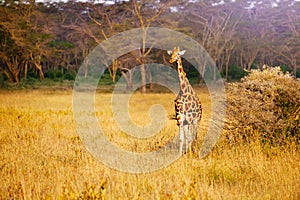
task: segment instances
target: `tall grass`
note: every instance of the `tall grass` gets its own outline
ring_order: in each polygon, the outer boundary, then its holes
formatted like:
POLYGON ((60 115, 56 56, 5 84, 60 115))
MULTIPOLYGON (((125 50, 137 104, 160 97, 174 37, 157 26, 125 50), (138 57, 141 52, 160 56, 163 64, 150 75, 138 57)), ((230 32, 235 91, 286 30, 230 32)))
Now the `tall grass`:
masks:
MULTIPOLYGON (((300 199, 300 153, 294 144, 281 147, 263 145, 259 142, 253 141, 247 144, 238 144, 234 146, 227 144, 223 136, 209 156, 204 159, 199 159, 197 153, 197 147, 191 155, 187 154, 169 166, 156 172, 136 175, 117 171, 106 167, 91 156, 82 143, 76 132, 72 109, 72 91, 24 90, 26 91, 0 91, 0 189, 0 199, 135 199, 300 199)), ((167 93, 157 94, 143 94, 135 93, 130 101, 130 113, 132 118, 137 124, 144 125, 149 122, 148 109, 154 103, 160 103, 165 107, 168 117, 165 122, 165 127, 157 136, 147 140, 134 140, 119 130, 112 118, 113 114, 110 107, 111 95, 100 93, 96 95, 96 115, 106 136, 113 142, 123 148, 138 152, 151 151, 164 144, 177 133, 176 121, 170 119, 173 113, 173 100, 175 96, 167 93)), ((207 90, 197 88, 196 90, 203 103, 204 113, 200 126, 199 146, 207 128, 210 114, 210 99, 207 90)))

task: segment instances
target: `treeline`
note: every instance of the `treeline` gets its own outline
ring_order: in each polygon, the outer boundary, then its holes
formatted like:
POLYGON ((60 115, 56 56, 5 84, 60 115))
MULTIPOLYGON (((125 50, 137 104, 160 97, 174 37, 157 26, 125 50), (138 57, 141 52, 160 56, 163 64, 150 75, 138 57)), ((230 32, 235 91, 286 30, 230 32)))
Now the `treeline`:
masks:
MULTIPOLYGON (((281 65, 285 70, 291 71, 295 76, 300 76, 300 2, 291 0, 277 2, 272 0, 260 1, 222 1, 177 1, 141 1, 131 0, 127 2, 117 1, 113 4, 98 4, 91 2, 78 2, 70 1, 66 3, 59 2, 39 3, 33 1, 1 1, 0 12, 0 70, 5 79, 18 85, 22 79, 26 79, 30 73, 34 72, 40 79, 44 79, 45 75, 51 78, 58 73, 62 76, 67 72, 69 79, 74 78, 69 74, 75 74, 85 58, 94 47, 113 35, 134 28, 161 27, 172 29, 186 34, 194 39, 204 47, 215 62, 225 79, 241 78, 245 70, 262 67, 264 63, 273 66, 281 65)), ((163 52, 154 49, 150 54, 147 49, 143 48, 137 52, 132 52, 107 66, 110 75, 113 81, 117 73, 130 78, 126 71, 138 64, 143 64, 150 61, 165 63, 163 52)), ((148 78, 149 74, 145 73, 140 75, 144 80, 148 78)), ((85 76, 89 76, 87 67, 85 76)))

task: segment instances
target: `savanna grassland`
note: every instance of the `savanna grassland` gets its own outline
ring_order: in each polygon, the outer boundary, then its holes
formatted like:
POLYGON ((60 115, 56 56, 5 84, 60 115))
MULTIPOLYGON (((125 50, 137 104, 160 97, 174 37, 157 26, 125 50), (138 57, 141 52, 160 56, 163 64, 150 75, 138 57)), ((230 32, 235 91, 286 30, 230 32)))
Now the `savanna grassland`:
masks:
MULTIPOLYGON (((223 134, 212 152, 205 159, 198 159, 197 146, 193 153, 185 155, 169 166, 156 172, 141 174, 130 174, 111 169, 98 162, 86 149, 76 131, 72 108, 72 90, 16 90, 12 91, 0 90, 0 99, 0 199, 300 199, 300 154, 295 144, 281 146, 262 145, 258 140, 247 143, 228 144, 223 134)), ((113 119, 113 113, 111 109, 111 94, 98 92, 96 96, 96 115, 107 138, 123 148, 139 152, 152 150, 164 144, 177 133, 176 121, 171 119, 174 111, 173 100, 176 95, 169 93, 156 93, 142 94, 136 91, 130 100, 130 113, 132 118, 137 124, 144 125, 148 123, 150 119, 148 111, 152 104, 160 104, 164 106, 168 117, 165 121, 164 129, 153 138, 140 141, 136 140, 132 141, 123 133, 119 129, 113 119)), ((199 137, 196 143, 200 145, 208 125, 211 110, 209 92, 204 88, 195 88, 203 104, 203 118, 200 124, 199 137)))

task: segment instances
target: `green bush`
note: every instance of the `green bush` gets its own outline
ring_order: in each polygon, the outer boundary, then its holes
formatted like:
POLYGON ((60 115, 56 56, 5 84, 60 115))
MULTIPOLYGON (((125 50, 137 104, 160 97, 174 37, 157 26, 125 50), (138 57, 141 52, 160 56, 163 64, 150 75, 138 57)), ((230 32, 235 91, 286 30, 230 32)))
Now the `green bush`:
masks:
POLYGON ((249 75, 242 79, 242 82, 228 84, 227 89, 227 119, 225 129, 227 137, 231 142, 246 141, 257 139, 264 143, 269 143, 273 145, 281 145, 291 141, 299 143, 300 137, 300 81, 295 79, 291 74, 282 72, 280 67, 264 67, 263 71, 257 70, 252 70, 249 75))
POLYGON ((50 69, 48 70, 44 73, 45 78, 47 78, 51 79, 55 81, 70 80, 75 80, 76 74, 77 73, 70 70, 65 70, 63 74, 63 71, 59 69, 50 69))
POLYGON ((35 79, 39 79, 38 73, 36 71, 32 70, 28 70, 27 75, 27 79, 32 79, 30 78, 35 79))
MULTIPOLYGON (((292 69, 289 67, 285 65, 281 65, 280 67, 283 72, 286 72, 293 73, 293 69, 292 69)), ((295 76, 298 78, 300 78, 300 69, 297 69, 296 72, 295 76)))
POLYGON ((65 76, 63 76, 65 80, 75 80, 76 74, 75 72, 68 71, 63 75, 65 76))
POLYGON ((291 73, 292 70, 287 66, 285 65, 281 65, 280 67, 282 72, 286 73, 287 72, 291 73))
POLYGON ((296 77, 299 78, 300 78, 300 69, 297 69, 296 72, 296 77))
POLYGON ((247 73, 243 68, 242 70, 242 68, 235 65, 231 66, 228 70, 228 78, 231 82, 233 80, 237 81, 235 80, 239 80, 248 74, 247 73))
POLYGON ((187 71, 187 76, 189 80, 190 83, 193 84, 198 84, 199 82, 199 76, 200 76, 199 72, 196 68, 192 67, 190 67, 188 73, 187 71))
POLYGON ((0 72, 0 87, 2 87, 5 83, 5 79, 4 75, 0 72))
POLYGON ((51 70, 47 70, 44 74, 44 77, 47 78, 53 79, 56 78, 56 71, 52 69, 49 69, 51 70))

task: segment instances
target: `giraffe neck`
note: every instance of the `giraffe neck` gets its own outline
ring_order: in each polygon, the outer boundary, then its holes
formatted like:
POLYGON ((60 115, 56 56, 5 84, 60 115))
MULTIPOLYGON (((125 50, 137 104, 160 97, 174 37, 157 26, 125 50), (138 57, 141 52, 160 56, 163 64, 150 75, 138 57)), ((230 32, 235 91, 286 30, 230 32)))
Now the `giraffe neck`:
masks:
POLYGON ((188 85, 186 77, 186 74, 183 69, 182 62, 181 58, 180 57, 177 61, 177 65, 178 75, 180 84, 180 88, 183 92, 185 89, 188 85))
POLYGON ((185 78, 186 75, 183 69, 182 62, 181 58, 180 57, 177 61, 177 67, 178 75, 180 76, 184 76, 185 78))

